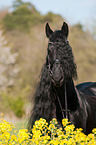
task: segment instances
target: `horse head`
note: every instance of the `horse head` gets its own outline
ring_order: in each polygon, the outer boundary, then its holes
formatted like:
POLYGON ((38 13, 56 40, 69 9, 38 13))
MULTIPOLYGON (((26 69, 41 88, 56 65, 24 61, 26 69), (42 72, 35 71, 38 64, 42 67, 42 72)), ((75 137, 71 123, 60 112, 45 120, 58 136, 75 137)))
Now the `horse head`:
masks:
POLYGON ((61 86, 64 82, 65 81, 73 77, 76 78, 77 76, 76 69, 76 65, 74 61, 74 58, 72 53, 72 49, 67 39, 69 31, 68 26, 65 22, 64 22, 61 28, 61 30, 57 30, 53 32, 53 31, 50 27, 48 23, 46 25, 46 35, 49 40, 48 45, 47 52, 48 52, 46 60, 47 60, 46 63, 47 63, 51 78, 52 82, 56 86, 61 86))

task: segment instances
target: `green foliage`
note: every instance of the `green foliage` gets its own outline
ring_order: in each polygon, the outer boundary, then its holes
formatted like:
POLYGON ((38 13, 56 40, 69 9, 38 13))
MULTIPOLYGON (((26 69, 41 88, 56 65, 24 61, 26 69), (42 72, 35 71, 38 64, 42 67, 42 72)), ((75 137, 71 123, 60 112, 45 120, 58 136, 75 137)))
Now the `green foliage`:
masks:
POLYGON ((31 21, 31 11, 25 6, 27 5, 24 5, 14 11, 13 12, 12 14, 7 14, 3 20, 3 22, 5 26, 6 29, 9 30, 15 29, 16 30, 23 30, 28 31, 29 29, 29 28, 31 21))
POLYGON ((17 8, 25 4, 24 3, 22 0, 16 0, 14 1, 13 2, 13 8, 17 8))
POLYGON ((20 97, 22 96, 17 96, 15 97, 8 94, 8 92, 6 93, 2 92, 4 93, 1 93, 1 97, 2 95, 1 100, 0 105, 1 103, 0 107, 1 105, 0 109, 4 111, 4 109, 6 113, 6 111, 9 112, 10 112, 11 109, 17 117, 21 117, 25 114, 24 107, 24 102, 23 98, 20 97), (2 108, 2 103, 3 105, 4 108, 2 108), (6 109, 8 110, 5 110, 6 109))
POLYGON ((52 22, 55 16, 56 15, 51 12, 47 12, 49 13, 44 16, 42 16, 42 20, 40 20, 44 23, 45 22, 52 22))
POLYGON ((80 23, 78 23, 74 25, 73 28, 76 28, 80 30, 83 30, 83 25, 80 23))
POLYGON ((18 1, 15 1, 13 5, 14 11, 12 13, 8 13, 4 18, 3 21, 4 27, 5 25, 6 30, 11 30, 15 29, 16 30, 20 30, 28 32, 30 28, 30 25, 34 24, 36 22, 33 20, 38 19, 36 18, 40 15, 35 8, 31 3, 25 3, 20 0, 16 0, 18 1))
POLYGON ((25 114, 25 110, 24 106, 26 101, 27 103, 27 99, 26 96, 28 96, 30 91, 30 90, 29 86, 26 86, 26 87, 20 90, 20 87, 19 89, 17 88, 16 90, 16 87, 14 91, 14 89, 8 90, 4 92, 1 92, 0 95, 1 100, 0 103, 0 109, 1 111, 6 113, 6 110, 7 112, 7 113, 11 111, 18 117, 20 118, 21 117, 25 114), (6 109, 7 107, 7 110, 6 109))
POLYGON ((3 22, 4 26, 7 31, 12 30, 19 30, 27 32, 29 32, 29 31, 31 27, 31 26, 41 24, 39 23, 43 23, 47 21, 52 22, 55 16, 56 15, 50 12, 47 15, 43 16, 39 13, 31 3, 26 3, 20 0, 16 0, 13 4, 13 9, 14 9, 12 13, 9 13, 4 17, 3 22))
POLYGON ((25 114, 23 107, 24 107, 24 103, 23 99, 19 96, 18 95, 15 99, 11 100, 10 99, 9 105, 11 109, 12 109, 16 116, 21 117, 25 114))

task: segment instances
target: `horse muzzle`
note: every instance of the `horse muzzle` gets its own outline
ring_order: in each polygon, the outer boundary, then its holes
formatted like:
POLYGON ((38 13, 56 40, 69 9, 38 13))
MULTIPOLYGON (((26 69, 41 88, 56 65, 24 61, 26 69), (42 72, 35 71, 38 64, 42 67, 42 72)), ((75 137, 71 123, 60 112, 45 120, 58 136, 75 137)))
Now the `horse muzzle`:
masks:
POLYGON ((54 64, 54 65, 52 69, 52 81, 56 87, 57 85, 58 87, 62 85, 64 81, 64 74, 61 66, 59 65, 61 64, 54 64))
POLYGON ((56 79, 55 81, 53 77, 52 80, 52 81, 56 87, 59 87, 63 85, 64 81, 64 79, 62 77, 58 82, 56 79))

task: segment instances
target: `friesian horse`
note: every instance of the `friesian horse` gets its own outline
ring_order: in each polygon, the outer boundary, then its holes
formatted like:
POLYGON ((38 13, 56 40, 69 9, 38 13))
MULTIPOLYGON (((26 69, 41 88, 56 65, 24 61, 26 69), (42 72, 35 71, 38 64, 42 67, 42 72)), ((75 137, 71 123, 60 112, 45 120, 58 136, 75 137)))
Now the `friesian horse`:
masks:
POLYGON ((53 32, 48 23, 46 25, 45 32, 46 30, 46 35, 49 40, 48 42, 47 55, 45 63, 42 68, 41 74, 40 81, 37 86, 34 96, 34 106, 32 110, 31 115, 29 122, 29 131, 31 131, 35 121, 41 119, 39 118, 43 118, 46 119, 48 123, 53 118, 57 118, 59 125, 62 125, 62 119, 67 117, 69 121, 74 124, 76 128, 82 128, 85 134, 89 134, 92 130, 92 129, 96 127, 96 83, 94 82, 87 82, 80 84, 76 86, 74 85, 74 81, 77 77, 77 72, 76 68, 77 68, 75 63, 74 58, 72 51, 72 49, 67 39, 69 31, 68 26, 65 22, 64 22, 61 28, 61 30, 57 30, 53 32))

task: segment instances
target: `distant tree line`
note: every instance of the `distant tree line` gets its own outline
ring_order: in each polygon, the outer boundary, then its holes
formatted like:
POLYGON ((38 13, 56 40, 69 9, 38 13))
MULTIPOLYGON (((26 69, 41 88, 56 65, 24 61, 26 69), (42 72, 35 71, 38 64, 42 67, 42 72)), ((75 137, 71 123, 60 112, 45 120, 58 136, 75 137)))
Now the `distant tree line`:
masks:
POLYGON ((21 30, 28 32, 30 29, 30 27, 37 24, 38 26, 41 23, 43 23, 47 21, 50 22, 52 22, 55 14, 54 14, 50 12, 46 15, 44 15, 44 16, 39 13, 41 12, 38 12, 34 6, 33 4, 32 6, 32 4, 28 2, 24 2, 21 0, 15 0, 13 3, 12 10, 13 8, 13 11, 8 13, 4 18, 3 20, 3 24, 6 30, 19 30, 23 31, 21 30))

